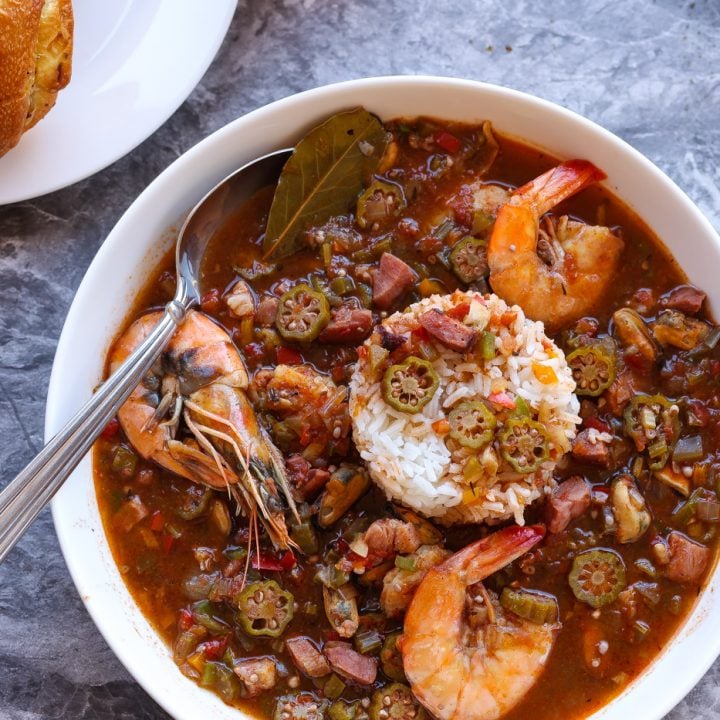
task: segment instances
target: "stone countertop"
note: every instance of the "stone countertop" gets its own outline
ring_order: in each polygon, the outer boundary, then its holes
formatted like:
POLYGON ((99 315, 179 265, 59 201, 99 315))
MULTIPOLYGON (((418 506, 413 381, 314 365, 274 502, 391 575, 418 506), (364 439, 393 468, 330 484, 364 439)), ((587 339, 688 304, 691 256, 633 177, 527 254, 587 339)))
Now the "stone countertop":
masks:
MULTIPOLYGON (((8 482, 42 446, 45 397, 53 355, 67 309, 93 255, 125 209, 156 175, 196 142, 238 116, 278 98, 319 85, 357 77, 396 74, 436 74, 483 80, 533 93, 577 111, 619 135, 655 162, 700 206, 720 230, 720 5, 714 0, 586 0, 560 0, 550 3, 457 0, 402 2, 388 0, 242 0, 220 52, 197 88, 166 124, 130 154, 88 180, 39 199, 0 208, 0 483, 8 482)), ((87 614, 69 577, 47 509, 0 568, 0 718, 6 720, 167 718, 166 714, 144 693, 110 651, 87 614)), ((720 661, 669 717, 675 720, 720 717, 720 661)))

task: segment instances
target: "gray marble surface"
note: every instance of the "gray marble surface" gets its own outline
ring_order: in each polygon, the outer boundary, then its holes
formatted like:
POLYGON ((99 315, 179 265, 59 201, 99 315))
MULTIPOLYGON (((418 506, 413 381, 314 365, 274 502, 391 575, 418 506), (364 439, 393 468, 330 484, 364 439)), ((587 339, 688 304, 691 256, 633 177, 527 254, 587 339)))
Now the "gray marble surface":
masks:
MULTIPOLYGON (((203 137, 233 119, 272 100, 315 86, 356 77, 392 74, 437 74, 484 80, 535 93, 581 113, 623 137, 667 172, 720 229, 720 5, 717 0, 626 0, 619 2, 600 0, 541 2, 497 0, 361 0, 241 0, 230 30, 214 63, 188 100, 162 128, 129 155, 88 180, 42 198, 0 208, 0 486, 10 480, 41 446, 46 388, 55 347, 67 309, 93 255, 123 211, 160 171, 203 137)), ((0 719, 35 720, 50 718, 166 719, 166 714, 139 688, 106 645, 86 613, 61 557, 49 514, 46 510, 0 569, 0 719)), ((673 720, 720 717, 720 661, 670 716, 673 720)))

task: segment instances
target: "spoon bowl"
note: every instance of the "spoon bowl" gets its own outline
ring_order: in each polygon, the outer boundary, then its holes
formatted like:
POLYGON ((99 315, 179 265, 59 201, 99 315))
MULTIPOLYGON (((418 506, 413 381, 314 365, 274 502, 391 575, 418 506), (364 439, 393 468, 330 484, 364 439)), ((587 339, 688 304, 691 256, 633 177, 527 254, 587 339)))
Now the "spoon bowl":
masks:
POLYGON ((200 303, 199 277, 202 260, 209 241, 224 221, 258 190, 276 180, 291 151, 281 150, 263 156, 244 165, 216 185, 190 212, 179 233, 176 245, 177 286, 175 296, 166 306, 162 319, 146 339, 130 356, 100 387, 92 397, 0 494, 0 563, 4 559, 39 513, 50 500, 87 452, 103 429, 143 378, 165 347, 191 307, 200 303))

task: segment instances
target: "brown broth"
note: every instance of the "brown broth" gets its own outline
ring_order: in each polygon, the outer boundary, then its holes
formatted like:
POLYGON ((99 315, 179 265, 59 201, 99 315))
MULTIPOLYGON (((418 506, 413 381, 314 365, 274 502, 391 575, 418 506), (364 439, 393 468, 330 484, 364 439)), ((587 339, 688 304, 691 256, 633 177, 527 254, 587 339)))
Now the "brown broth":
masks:
MULTIPOLYGON (((523 572, 521 560, 487 582, 498 589, 510 579, 557 596, 563 625, 547 664, 534 687, 518 705, 503 717, 513 720, 528 717, 543 720, 561 716, 580 720, 608 702, 649 665, 669 642, 694 605, 700 588, 659 579, 657 604, 638 602, 635 616, 629 619, 615 603, 593 617, 593 609, 575 600, 566 580, 574 551, 595 544, 615 549, 624 558, 628 584, 653 581, 634 563, 651 558, 650 533, 634 544, 620 545, 610 536, 598 537, 599 519, 587 513, 561 534, 550 536, 532 553, 532 574, 523 572), (600 668, 590 668, 583 657, 590 625, 610 647, 600 668)), ((118 443, 127 443, 121 431, 97 442, 94 454, 96 491, 108 541, 131 595, 165 641, 172 645, 177 636, 178 617, 188 605, 182 582, 198 571, 195 549, 199 547, 214 548, 218 559, 229 542, 207 515, 187 522, 174 516, 193 484, 139 458, 133 475, 125 477, 110 469, 118 443), (139 495, 150 515, 128 532, 121 532, 113 518, 129 493, 139 495), (156 534, 146 526, 161 512, 166 529, 156 534), (168 523, 182 534, 167 541, 168 523)), ((621 273, 615 278, 602 305, 592 313, 605 333, 614 310, 637 300, 639 290, 648 289, 654 299, 685 280, 683 273, 648 227, 625 205, 603 188, 590 188, 555 211, 618 229, 625 241, 621 273)), ((248 343, 240 324, 218 299, 237 279, 236 267, 246 267, 261 257, 260 245, 272 192, 268 189, 239 211, 219 233, 208 254, 202 273, 203 307, 226 329, 243 351, 250 372, 275 364, 275 357, 256 336, 248 343)), ((553 157, 514 140, 499 136, 500 152, 486 179, 515 187, 558 163, 553 157)), ((296 576, 284 580, 301 609, 311 602, 319 608, 317 618, 297 611, 291 634, 305 634, 320 642, 333 636, 323 613, 319 586, 311 581, 315 564, 301 557, 296 576)), ((421 194, 402 215, 426 229, 474 170, 471 158, 464 173, 424 184, 421 194)), ((323 267, 316 250, 304 250, 281 264, 274 273, 252 283, 257 295, 273 291, 279 283, 305 278, 323 267)), ((304 360, 344 383, 356 357, 353 348, 315 344, 299 349, 304 360)), ((175 287, 170 253, 153 272, 153 280, 139 296, 127 322, 146 309, 159 306, 170 298, 175 287)), ((421 265, 450 292, 459 283, 441 263, 432 263, 420 248, 421 233, 416 238, 402 236, 394 241, 393 252, 414 266, 421 265)), ((654 519, 653 531, 662 533, 673 524, 672 513, 682 498, 666 487, 648 480, 642 487, 654 519)), ((320 532, 321 548, 334 541, 353 519, 383 517, 389 507, 379 491, 372 489, 337 527, 320 532)), ((662 372, 654 371, 647 378, 652 391, 676 396, 685 368, 669 360, 662 372)), ((404 145, 398 164, 405 178, 419 176, 429 153, 404 145)), ((596 487, 607 487, 610 473, 571 462, 558 475, 559 479, 581 473, 596 487)), ((235 705, 258 717, 272 716, 273 692, 256 699, 235 699, 235 705)), ((716 378, 708 376, 693 386, 693 393, 715 411, 718 402, 716 378)), ((271 642, 248 644, 248 655, 274 654, 292 676, 296 674, 288 657, 271 642)), ((447 531, 447 546, 456 549, 484 532, 474 527, 447 531)), ((719 440, 711 425, 702 432, 712 469, 719 440)), ((360 606, 367 615, 377 610, 377 593, 362 589, 360 606)), ((442 126, 460 138, 476 137, 479 129, 446 122, 442 126)), ((350 700, 370 693, 350 684, 343 697, 350 700)), ((542 520, 542 509, 531 509, 528 521, 542 520)), ((300 688, 314 690, 313 682, 300 678, 300 688)), ((383 633, 399 628, 398 623, 384 623, 383 633)), ((221 617, 231 625, 233 617, 223 610, 221 617)), ((290 692, 282 682, 277 694, 290 692)), ((282 574, 264 573, 264 577, 278 577, 282 574)), ((243 646, 232 640, 239 654, 243 646)), ((380 673, 378 685, 387 682, 380 673)), ((234 532, 243 525, 235 520, 234 532)), ((628 465, 633 453, 626 451, 628 465)), ((716 539, 710 539, 716 553, 716 539)))

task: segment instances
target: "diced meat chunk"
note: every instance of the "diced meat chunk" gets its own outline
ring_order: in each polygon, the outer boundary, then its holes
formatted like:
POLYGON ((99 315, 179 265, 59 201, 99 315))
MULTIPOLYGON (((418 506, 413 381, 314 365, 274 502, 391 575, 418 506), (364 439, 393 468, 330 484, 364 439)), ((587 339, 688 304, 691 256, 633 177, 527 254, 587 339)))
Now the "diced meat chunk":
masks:
POLYGON ((678 531, 672 531, 668 536, 667 541, 669 556, 668 564, 664 568, 666 577, 674 581, 682 583, 695 583, 699 582, 710 560, 711 552, 709 548, 692 540, 678 531))
POLYGON ((688 313, 694 314, 699 312, 706 297, 706 293, 690 285, 681 285, 664 294, 660 300, 660 305, 664 308, 677 310, 688 313))
POLYGON ((552 533, 559 533, 566 529, 571 521, 580 517, 589 508, 591 496, 590 488, 587 482, 580 476, 573 476, 560 484, 548 498, 545 508, 545 514, 548 531, 552 533))
POLYGON ((255 313, 255 321, 257 325, 264 327, 271 327, 275 321, 278 305, 279 307, 279 298, 271 296, 264 296, 259 301, 255 313))
POLYGON ((366 531, 363 538, 368 548, 368 557, 377 562, 397 554, 406 554, 414 552, 420 547, 421 541, 417 529, 410 523, 390 518, 385 518, 373 522, 366 531))
POLYGON ((113 517, 113 523, 115 527, 123 533, 127 533, 138 523, 149 515, 149 511, 138 495, 132 495, 122 504, 120 508, 113 517))
POLYGON ((590 428, 580 432, 576 437, 573 443, 572 450, 572 454, 573 458, 582 463, 596 466, 606 468, 610 467, 611 457, 608 434, 604 433, 600 433, 594 428, 590 428))
POLYGON ((407 340, 406 335, 396 334, 391 332, 381 324, 377 328, 380 338, 381 347, 389 352, 392 352, 405 344, 407 340))
POLYGON ((372 685, 375 681, 377 673, 377 659, 369 656, 363 655, 355 651, 349 643, 338 641, 326 642, 324 649, 324 653, 335 672, 348 679, 361 685, 372 685))
POLYGON ((376 306, 382 309, 387 309, 397 300, 416 282, 416 275, 410 266, 400 259, 389 253, 383 253, 378 267, 373 276, 373 300, 376 306))
POLYGON ((294 495, 298 501, 305 501, 314 497, 325 485, 329 479, 330 473, 324 469, 316 468, 312 468, 307 460, 302 455, 296 454, 290 456, 286 461, 286 465, 291 485, 294 491, 294 495))
POLYGON ((421 314, 419 320, 420 324, 431 336, 450 349, 459 352, 467 352, 474 343, 477 337, 477 331, 457 320, 448 316, 436 309, 421 314))
POLYGON ((331 672, 330 666, 326 658, 317 648, 312 641, 305 637, 294 637, 286 640, 285 644, 288 652, 293 662, 300 671, 311 678, 323 677, 331 672))
POLYGON ((326 343, 340 343, 357 344, 366 338, 372 330, 373 322, 372 313, 369 309, 357 308, 345 304, 332 311, 331 320, 320 335, 319 340, 326 343))
POLYGON ((233 667, 233 670, 245 687, 247 697, 254 697, 265 691, 272 689, 275 685, 277 681, 277 669, 275 663, 272 659, 265 657, 260 658, 253 658, 242 660, 233 667))
POLYGON ((614 416, 620 417, 630 400, 637 392, 634 375, 628 372, 621 372, 606 391, 604 396, 607 403, 607 407, 614 416))

